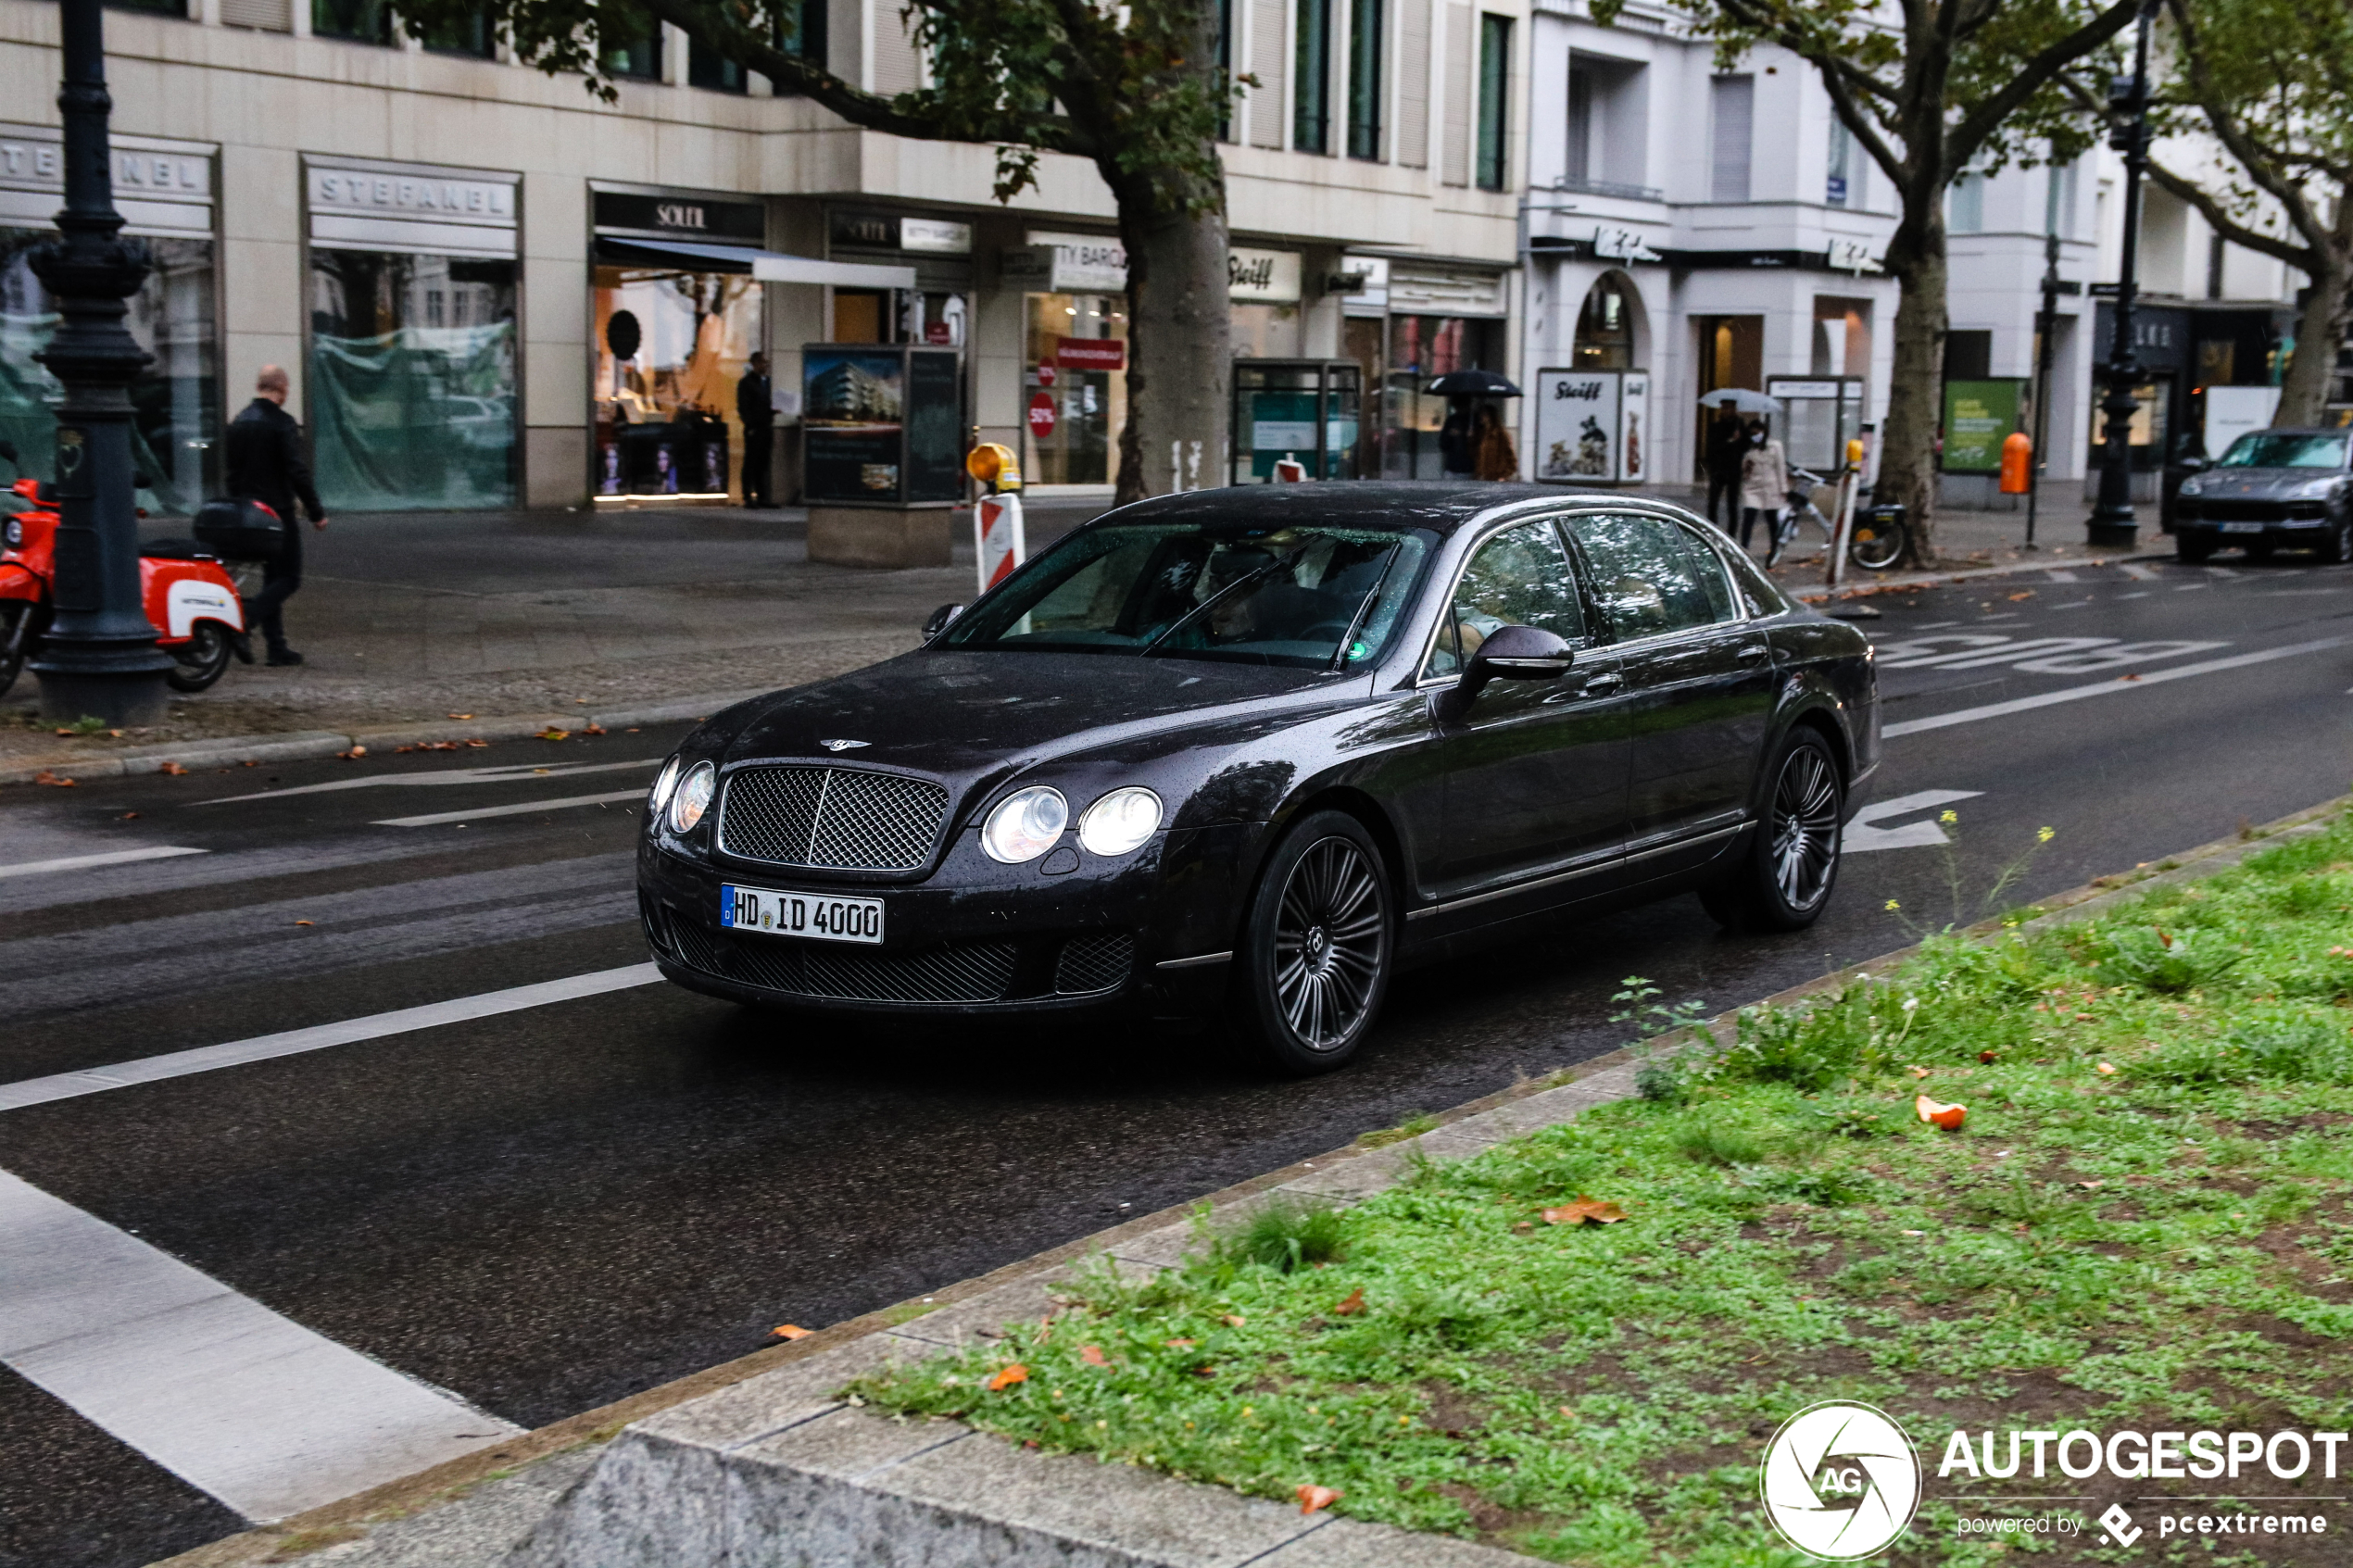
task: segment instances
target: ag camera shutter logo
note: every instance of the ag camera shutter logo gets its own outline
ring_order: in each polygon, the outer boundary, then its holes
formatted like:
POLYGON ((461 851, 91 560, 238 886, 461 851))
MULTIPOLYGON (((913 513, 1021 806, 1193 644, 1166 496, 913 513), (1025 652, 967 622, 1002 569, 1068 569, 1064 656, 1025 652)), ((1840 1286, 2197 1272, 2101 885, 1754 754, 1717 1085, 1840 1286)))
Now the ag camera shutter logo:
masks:
POLYGON ((1881 1552, 1906 1531, 1921 1496, 1920 1471, 1913 1446, 1902 1428, 1881 1410, 1859 1402, 1828 1401, 1804 1408, 1783 1424, 1768 1444, 1760 1467, 1760 1493, 1767 1517, 1782 1538, 1802 1551, 1827 1561, 1853 1561, 1881 1552))

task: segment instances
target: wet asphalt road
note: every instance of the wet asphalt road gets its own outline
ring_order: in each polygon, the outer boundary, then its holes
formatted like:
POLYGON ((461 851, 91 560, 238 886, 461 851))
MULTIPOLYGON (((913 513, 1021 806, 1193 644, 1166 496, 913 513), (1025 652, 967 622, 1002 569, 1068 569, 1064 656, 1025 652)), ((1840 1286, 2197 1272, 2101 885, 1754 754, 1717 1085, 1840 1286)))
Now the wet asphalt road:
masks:
MULTIPOLYGON (((1868 843, 1956 809, 1962 882, 1974 895, 2051 826, 2013 897, 2054 892, 2344 793, 2352 768, 2353 570, 2225 560, 2213 570, 2154 564, 2044 572, 1875 600, 1890 741, 1874 799, 1940 798, 1868 820, 1829 916, 1797 937, 1728 938, 1686 897, 1580 925, 1538 930, 1473 960, 1403 978, 1368 1053, 1346 1073, 1306 1084, 1256 1077, 1201 1037, 871 1030, 766 1017, 657 985, 0 1113, 0 1167, 333 1339, 529 1427, 757 1348, 774 1323, 824 1324, 887 1304, 1623 1044, 1608 998, 1629 973, 1727 1008, 1911 940, 1906 922, 1952 919, 1945 848, 1868 843), (1901 734, 1904 724, 2096 685, 2099 695, 1901 734)), ((409 828, 381 822, 636 788, 686 726, 588 739, 0 790, 0 1085, 643 961, 627 872, 637 807, 626 799, 409 828), (162 845, 208 852, 92 870, 5 875, 28 862, 162 845), (366 778, 367 785, 245 800, 219 798, 366 778), (457 768, 508 768, 498 779, 422 784, 457 768)), ((243 1519, 13 1372, 0 1369, 0 1565, 137 1564, 241 1527, 243 1519)))

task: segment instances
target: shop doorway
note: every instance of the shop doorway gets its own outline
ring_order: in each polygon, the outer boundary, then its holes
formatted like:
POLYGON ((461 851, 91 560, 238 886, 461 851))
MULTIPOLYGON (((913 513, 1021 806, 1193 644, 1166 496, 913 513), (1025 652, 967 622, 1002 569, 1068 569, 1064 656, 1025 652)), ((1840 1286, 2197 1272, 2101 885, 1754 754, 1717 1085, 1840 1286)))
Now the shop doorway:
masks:
POLYGON ((1637 327, 1640 311, 1639 297, 1629 280, 1617 272, 1604 273, 1589 291, 1580 308, 1572 351, 1572 368, 1580 370, 1632 370, 1640 363, 1637 327))
MULTIPOLYGON (((1699 316, 1693 319, 1698 395, 1724 388, 1740 388, 1763 392, 1762 361, 1763 319, 1761 315, 1730 316, 1699 316)), ((1719 433, 1718 411, 1695 405, 1692 445, 1694 483, 1705 483, 1711 434, 1719 433)))
POLYGON ((1448 476, 1440 439, 1448 414, 1447 398, 1430 395, 1427 389, 1434 379, 1462 368, 1504 370, 1504 322, 1492 319, 1392 314, 1390 320, 1388 368, 1381 385, 1379 476, 1390 479, 1442 479, 1448 476))

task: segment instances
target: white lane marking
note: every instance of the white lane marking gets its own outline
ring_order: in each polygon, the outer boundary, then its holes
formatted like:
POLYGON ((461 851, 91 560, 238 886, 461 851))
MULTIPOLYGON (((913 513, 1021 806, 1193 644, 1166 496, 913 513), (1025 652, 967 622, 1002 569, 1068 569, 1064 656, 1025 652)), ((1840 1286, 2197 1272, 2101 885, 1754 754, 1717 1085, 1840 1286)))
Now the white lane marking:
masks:
POLYGON ((0 866, 0 878, 5 878, 94 868, 208 853, 205 849, 182 847, 152 847, 87 855, 58 858, 0 866))
POLYGON ((2135 690, 2163 683, 2343 646, 2349 639, 2333 638, 2249 653, 2149 672, 2133 679, 2119 679, 2050 692, 1885 726, 1881 737, 1894 738, 2081 699, 2135 690))
POLYGON ((2130 562, 2120 563, 2120 569, 2127 577, 2138 581, 2153 581, 2163 575, 2153 568, 2139 563, 2130 562))
POLYGON ((642 799, 648 793, 643 787, 626 790, 532 802, 516 803, 488 808, 379 820, 370 824, 407 827, 420 827, 533 812, 584 805, 642 799))
POLYGON ((2197 591, 2208 589, 2213 584, 2202 582, 2179 585, 2175 591, 2197 591))
POLYGON ((547 765, 519 764, 442 770, 409 773, 388 772, 343 778, 315 784, 208 799, 193 804, 216 804, 377 786, 445 786, 521 782, 566 777, 595 772, 659 767, 662 758, 629 761, 547 765))
POLYGON ((145 1457, 257 1523, 283 1518, 500 1441, 522 1429, 324 1337, 158 1249, 6 1172, 0 1172, 0 1269, 9 1286, 0 1297, 0 1361, 145 1457))
POLYGON ((2054 583, 2072 583, 2080 581, 2079 574, 2070 570, 2053 568, 2047 571, 2047 580, 2054 583))
POLYGON ((1886 670, 1916 669, 1970 670, 2007 662, 2024 673, 2079 674, 2217 649, 2230 646, 2222 641, 2168 640, 2128 644, 2112 637, 2042 637, 2020 640, 1996 635, 1944 633, 1907 641, 1879 644, 1880 667, 1886 670), (1939 646, 1947 643, 1966 646, 1946 648, 1939 646))
POLYGON ((411 1032, 466 1022, 655 983, 661 977, 655 964, 646 962, 271 1035, 0 1085, 0 1111, 411 1032))
POLYGON ((1876 825, 1884 820, 1981 797, 1983 791, 1927 790, 1867 806, 1845 826, 1842 837, 1842 849, 1848 854, 1944 844, 1950 842, 1941 824, 1933 821, 1886 827, 1876 825))

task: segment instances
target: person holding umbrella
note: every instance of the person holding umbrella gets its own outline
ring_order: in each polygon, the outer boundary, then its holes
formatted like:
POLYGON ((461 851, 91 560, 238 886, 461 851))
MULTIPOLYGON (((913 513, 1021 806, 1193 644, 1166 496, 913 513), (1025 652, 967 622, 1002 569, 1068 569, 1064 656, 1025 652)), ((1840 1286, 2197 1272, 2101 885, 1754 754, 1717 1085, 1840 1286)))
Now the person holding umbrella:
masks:
POLYGON ((1517 456, 1508 430, 1504 424, 1495 400, 1522 395, 1519 388, 1496 372, 1474 368, 1448 372, 1430 383, 1429 394, 1450 399, 1449 413, 1438 434, 1442 470, 1447 476, 1508 480, 1517 478, 1517 456))
POLYGON ((1769 551, 1778 528, 1780 510, 1788 495, 1789 479, 1785 452, 1781 443, 1770 437, 1764 420, 1752 418, 1744 427, 1740 472, 1741 527, 1738 539, 1743 551, 1750 550, 1753 533, 1760 517, 1766 523, 1766 543, 1769 551))

